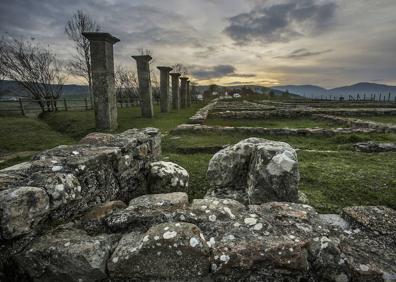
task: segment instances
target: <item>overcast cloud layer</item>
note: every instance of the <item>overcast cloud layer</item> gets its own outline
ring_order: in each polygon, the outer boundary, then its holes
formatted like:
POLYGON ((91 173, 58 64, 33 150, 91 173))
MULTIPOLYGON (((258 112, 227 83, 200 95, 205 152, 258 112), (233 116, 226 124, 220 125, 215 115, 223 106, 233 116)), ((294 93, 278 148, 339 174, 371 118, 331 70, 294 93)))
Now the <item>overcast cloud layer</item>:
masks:
MULTIPOLYGON (((32 38, 45 44, 50 44, 59 57, 66 61, 73 55, 72 44, 64 33, 64 26, 68 18, 78 9, 85 10, 104 30, 122 39, 115 46, 115 62, 135 70, 135 63, 129 56, 136 54, 138 48, 152 49, 155 59, 155 65, 173 65, 180 62, 188 67, 191 76, 201 84, 212 83, 231 84, 235 82, 266 85, 287 84, 314 84, 330 87, 365 81, 373 81, 380 83, 396 84, 396 0, 363 1, 359 0, 169 0, 87 0, 83 1, 71 0, 1 0, 0 5, 0 32, 32 38)), ((77 78, 70 78, 69 82, 78 82, 77 78)))

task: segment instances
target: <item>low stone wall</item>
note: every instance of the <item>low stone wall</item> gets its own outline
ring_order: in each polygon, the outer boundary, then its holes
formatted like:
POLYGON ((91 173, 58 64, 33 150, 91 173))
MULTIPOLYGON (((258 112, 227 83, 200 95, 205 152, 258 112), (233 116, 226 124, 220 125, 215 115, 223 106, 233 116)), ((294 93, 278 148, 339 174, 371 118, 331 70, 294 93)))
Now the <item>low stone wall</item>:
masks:
POLYGON ((316 114, 312 116, 314 119, 330 121, 339 124, 348 126, 354 128, 366 128, 373 129, 379 132, 396 132, 396 125, 389 124, 370 121, 351 118, 340 117, 331 115, 316 114))
MULTIPOLYGON (((23 236, 33 236, 45 227, 54 223, 66 222, 75 216, 95 205, 115 199, 127 201, 137 196, 147 194, 147 177, 150 162, 158 160, 161 154, 160 139, 160 133, 158 129, 149 128, 142 130, 133 129, 117 135, 98 133, 89 134, 77 145, 61 146, 39 153, 30 161, 7 168, 0 171, 0 239, 2 243, 0 249, 5 248, 23 236)), ((6 254, 0 250, 1 255, 6 254)))
POLYGON ((216 112, 210 113, 210 117, 216 118, 233 119, 255 119, 278 118, 288 118, 297 117, 310 116, 314 114, 326 114, 344 116, 360 116, 383 115, 396 115, 396 108, 366 109, 324 109, 302 108, 296 109, 290 108, 288 109, 284 109, 263 111, 234 111, 216 112))
POLYGON ((157 129, 127 130, 118 135, 96 133, 88 135, 79 145, 57 147, 39 154, 31 161, 0 171, 0 232, 0 281, 296 281, 392 281, 396 279, 396 211, 386 207, 368 207, 364 206, 344 208, 342 214, 318 214, 313 207, 303 204, 273 201, 273 197, 289 197, 297 201, 298 165, 296 152, 287 144, 254 138, 245 140, 213 156, 208 174, 211 184, 216 186, 215 197, 209 195, 203 199, 195 199, 190 203, 187 194, 183 192, 143 195, 150 192, 149 187, 159 189, 187 189, 188 174, 184 169, 172 163, 157 161, 160 156, 160 135, 157 129), (230 177, 250 187, 240 199, 248 199, 245 204, 230 198, 218 189, 239 189, 230 177), (226 176, 223 168, 228 168, 226 176), (234 174, 242 173, 242 178, 234 174))
POLYGON ((209 113, 217 103, 217 99, 214 100, 209 104, 202 108, 198 110, 194 116, 190 117, 188 122, 194 124, 200 124, 204 123, 209 113))
POLYGON ((230 102, 219 101, 215 106, 212 111, 249 111, 270 110, 275 110, 276 108, 275 106, 271 105, 267 105, 246 101, 241 101, 243 102, 237 101, 228 101, 230 102))
POLYGON ((205 125, 181 124, 172 130, 171 132, 176 134, 185 132, 192 133, 208 132, 215 133, 239 133, 248 134, 271 135, 304 136, 332 136, 338 134, 365 133, 374 132, 387 132, 380 128, 337 128, 333 129, 315 128, 303 128, 299 129, 279 128, 246 127, 207 126, 205 125))

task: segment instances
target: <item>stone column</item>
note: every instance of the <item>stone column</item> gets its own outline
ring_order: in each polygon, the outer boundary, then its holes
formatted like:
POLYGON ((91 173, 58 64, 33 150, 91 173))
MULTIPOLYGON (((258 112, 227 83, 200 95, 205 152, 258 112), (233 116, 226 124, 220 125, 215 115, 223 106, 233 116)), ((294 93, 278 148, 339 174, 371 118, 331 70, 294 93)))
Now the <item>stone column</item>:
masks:
POLYGON ((175 110, 179 111, 180 109, 180 92, 179 81, 180 73, 170 73, 170 75, 172 78, 172 108, 175 110))
POLYGON ((171 97, 169 94, 169 73, 172 69, 171 67, 159 66, 160 67, 156 67, 160 70, 160 111, 163 112, 170 112, 171 110, 171 97))
POLYGON ((187 90, 186 94, 187 92, 187 97, 186 101, 187 103, 187 107, 190 107, 191 105, 191 99, 190 86, 190 82, 188 79, 187 84, 187 90))
POLYGON ((131 56, 136 60, 137 66, 137 71, 139 86, 139 90, 140 104, 142 117, 150 118, 154 116, 152 92, 149 62, 152 58, 151 56, 147 55, 141 55, 137 56, 131 56))
POLYGON ((121 40, 108 33, 96 32, 85 32, 81 34, 90 41, 90 45, 92 80, 92 87, 94 99, 95 115, 96 129, 103 130, 114 130, 118 127, 117 120, 117 110, 116 95, 114 77, 114 68, 113 45, 121 40))
POLYGON ((181 108, 186 108, 187 104, 187 85, 188 77, 182 77, 180 78, 181 82, 180 95, 181 108))

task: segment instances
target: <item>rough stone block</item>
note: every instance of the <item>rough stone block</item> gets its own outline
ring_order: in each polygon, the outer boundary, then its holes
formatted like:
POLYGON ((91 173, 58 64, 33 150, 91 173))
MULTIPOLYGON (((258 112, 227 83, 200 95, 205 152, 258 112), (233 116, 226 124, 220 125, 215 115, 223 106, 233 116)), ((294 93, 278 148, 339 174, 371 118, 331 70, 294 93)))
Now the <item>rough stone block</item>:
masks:
POLYGON ((183 192, 188 192, 188 187, 189 175, 187 171, 182 167, 176 164, 171 162, 160 161, 158 162, 154 162, 150 164, 149 181, 149 189, 151 193, 160 193, 183 192))
POLYGON ((215 154, 210 161, 207 173, 207 177, 212 189, 208 194, 213 196, 236 199, 244 203, 258 204, 271 201, 287 201, 294 202, 298 201, 298 188, 299 176, 297 155, 294 149, 286 143, 273 141, 257 138, 249 138, 226 148, 215 154))
POLYGON ((144 234, 140 234, 132 233, 124 235, 109 261, 108 266, 110 277, 116 279, 126 279, 151 280, 192 281, 202 279, 209 274, 209 249, 205 239, 199 228, 193 224, 185 223, 164 223, 152 227, 144 234))
POLYGON ((31 232, 32 229, 48 216, 49 212, 49 199, 46 193, 43 189, 35 187, 20 187, 16 188, 13 188, 6 190, 0 192, 0 239, 4 239, 8 240, 27 233, 31 232))

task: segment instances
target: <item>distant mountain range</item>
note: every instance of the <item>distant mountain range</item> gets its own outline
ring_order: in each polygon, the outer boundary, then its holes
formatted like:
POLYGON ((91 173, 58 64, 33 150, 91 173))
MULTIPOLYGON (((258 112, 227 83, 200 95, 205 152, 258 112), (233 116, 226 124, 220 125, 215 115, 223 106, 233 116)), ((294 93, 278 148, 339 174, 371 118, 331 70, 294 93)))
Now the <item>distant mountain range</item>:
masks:
MULTIPOLYGON (((342 96, 346 98, 350 95, 355 98, 358 94, 362 100, 366 93, 366 98, 370 98, 370 94, 376 94, 376 98, 378 99, 379 95, 386 96, 387 99, 390 92, 391 94, 391 99, 394 100, 396 96, 396 86, 392 86, 381 84, 362 82, 353 85, 327 89, 319 86, 311 85, 292 85, 274 86, 272 88, 277 96, 283 92, 287 91, 291 94, 295 94, 306 97, 323 98, 328 97, 326 98, 334 97, 338 98, 342 96)), ((16 81, 0 80, 0 100, 16 99, 14 97, 25 97, 29 96, 25 90, 19 87, 16 81)), ((88 96, 88 86, 71 84, 72 85, 64 85, 63 90, 63 97, 69 98, 72 97, 88 96)), ((253 89, 258 93, 267 93, 272 89, 270 88, 256 85, 238 85, 236 86, 226 86, 226 88, 231 89, 246 87, 253 89)), ((207 90, 209 86, 200 85, 196 88, 200 92, 207 90)))
POLYGON ((380 94, 388 97, 389 93, 391 93, 391 99, 394 99, 396 96, 396 86, 392 86, 381 84, 362 82, 353 85, 334 88, 328 89, 313 85, 290 85, 276 86, 271 88, 283 91, 287 91, 306 97, 312 97, 316 98, 325 97, 329 98, 330 96, 338 98, 342 96, 343 97, 348 98, 350 94, 352 97, 356 98, 358 94, 362 99, 366 94, 366 98, 370 98, 370 95, 376 94, 377 99, 380 94))

